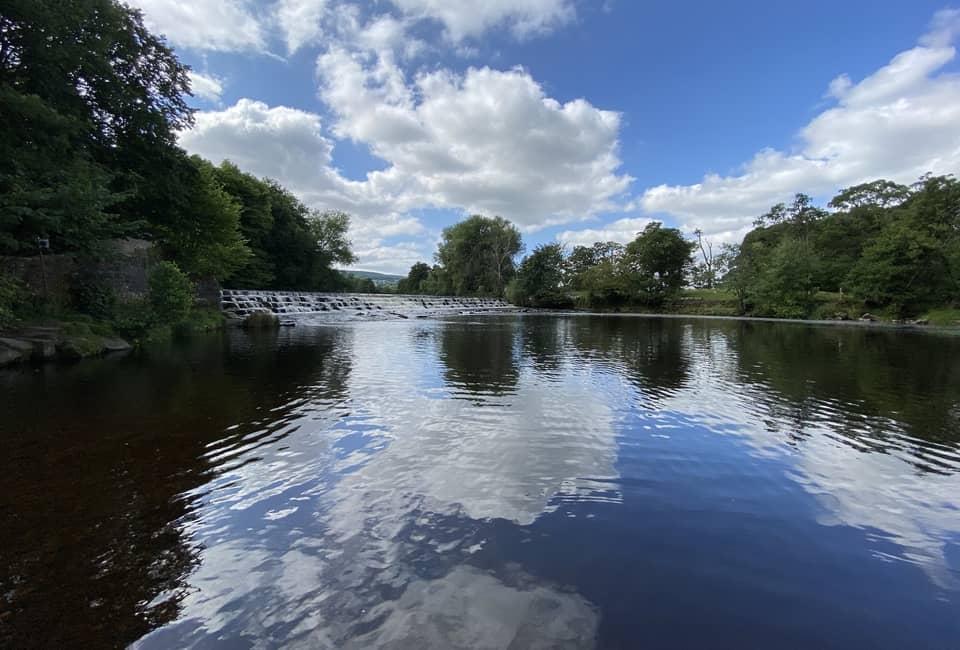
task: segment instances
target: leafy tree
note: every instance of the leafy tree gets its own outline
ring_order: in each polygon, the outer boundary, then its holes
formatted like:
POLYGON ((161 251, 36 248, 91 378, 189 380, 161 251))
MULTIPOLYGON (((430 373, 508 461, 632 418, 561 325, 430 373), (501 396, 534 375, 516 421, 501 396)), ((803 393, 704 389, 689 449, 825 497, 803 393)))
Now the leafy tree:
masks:
POLYGON ((755 284, 751 287, 755 304, 760 314, 790 318, 805 318, 812 311, 817 290, 816 275, 818 260, 809 242, 805 240, 788 237, 780 241, 771 252, 766 262, 757 275, 755 284))
POLYGON ((196 290, 194 285, 185 273, 181 271, 175 263, 168 261, 162 261, 152 271, 149 277, 149 302, 156 322, 166 325, 170 325, 179 323, 186 319, 195 302, 196 290))
POLYGON ((589 270, 605 261, 617 262, 624 252, 624 246, 616 242, 609 241, 607 242, 597 242, 590 246, 575 246, 569 256, 567 262, 571 286, 575 289, 585 289, 584 282, 585 275, 589 270))
POLYGON ((427 278, 421 285, 422 293, 429 295, 451 295, 455 293, 449 275, 440 265, 433 265, 427 278))
POLYGON ((260 289, 272 286, 275 278, 274 261, 269 250, 269 241, 273 230, 274 220, 271 208, 271 188, 266 182, 241 171, 232 162, 224 161, 215 171, 215 175, 225 192, 235 200, 240 208, 239 221, 241 233, 251 253, 246 263, 232 274, 229 284, 236 288, 260 289))
POLYGON ((907 200, 911 194, 911 188, 888 180, 882 179, 853 186, 842 190, 830 201, 829 206, 838 210, 850 212, 858 208, 865 208, 869 207, 885 209, 897 206, 907 200))
POLYGON ((854 293, 871 304, 890 307, 903 315, 914 313, 925 307, 948 303, 960 297, 957 249, 960 244, 960 183, 951 176, 926 176, 913 186, 909 198, 895 207, 879 235, 869 242, 850 274, 849 282, 854 293))
POLYGON ((509 299, 516 304, 535 307, 558 307, 570 305, 570 299, 564 288, 565 263, 562 245, 557 243, 539 245, 521 264, 517 274, 510 284, 509 299))
POLYGON ((418 294, 424 292, 424 285, 427 281, 430 275, 431 267, 427 264, 423 262, 418 262, 412 265, 406 278, 401 279, 398 283, 398 293, 418 294))
POLYGON ((632 242, 627 245, 622 263, 630 284, 634 298, 642 303, 650 305, 659 305, 676 296, 684 286, 688 272, 692 264, 692 255, 695 244, 685 239, 679 230, 672 228, 664 228, 660 222, 653 222, 632 242))
POLYGON ((176 262, 181 270, 194 278, 212 277, 221 280, 229 278, 233 271, 242 267, 251 255, 240 233, 240 205, 220 186, 215 169, 209 162, 195 156, 190 158, 183 157, 176 166, 177 177, 167 180, 178 185, 181 193, 169 197, 165 210, 157 213, 153 228, 166 257, 176 262))
POLYGON ((511 223, 500 217, 489 218, 475 215, 468 219, 445 229, 436 256, 457 295, 489 295, 502 296, 506 284, 516 272, 514 259, 522 251, 522 242, 519 231, 511 223))
POLYGON ((335 264, 350 265, 358 260, 352 251, 348 235, 350 216, 344 211, 313 212, 308 219, 308 227, 314 246, 314 252, 317 258, 316 262, 322 269, 330 268, 335 264))
POLYGON ((756 219, 754 225, 762 228, 781 225, 785 226, 793 236, 804 238, 809 236, 816 223, 826 218, 829 213, 822 209, 815 206, 811 197, 799 192, 789 206, 782 203, 773 206, 771 210, 756 219))
POLYGON ((7 251, 29 251, 37 235, 48 235, 58 249, 86 249, 99 239, 127 233, 143 225, 139 223, 137 193, 158 177, 142 164, 149 158, 166 159, 161 152, 175 148, 175 132, 191 124, 192 114, 183 96, 190 91, 187 71, 162 40, 147 32, 139 12, 112 0, 8 0, 0 11, 0 154, 8 162, 0 176, 0 245, 7 251))

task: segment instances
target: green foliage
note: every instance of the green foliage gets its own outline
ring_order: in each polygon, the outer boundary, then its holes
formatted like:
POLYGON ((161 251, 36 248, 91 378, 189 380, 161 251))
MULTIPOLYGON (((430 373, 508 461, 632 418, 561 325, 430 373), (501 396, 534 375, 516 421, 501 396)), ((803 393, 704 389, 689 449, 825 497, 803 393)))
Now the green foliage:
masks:
POLYGON ((425 293, 424 287, 431 273, 431 267, 427 264, 423 262, 416 262, 411 268, 406 278, 401 279, 398 283, 397 292, 401 294, 416 294, 425 293))
POLYGON ((687 276, 692 264, 692 254, 695 244, 686 240, 678 229, 665 228, 658 222, 653 222, 647 226, 637 238, 626 247, 621 263, 633 299, 645 305, 658 306, 676 297, 685 285, 687 276))
POLYGON ((149 303, 156 323, 167 325, 175 325, 186 319, 196 301, 196 288, 187 275, 173 262, 166 261, 160 263, 154 268, 149 277, 149 303))
POLYGON ((816 272, 818 261, 809 243, 804 240, 787 237, 780 241, 774 248, 757 276, 755 285, 751 289, 757 314, 788 318, 803 318, 811 313, 817 291, 816 272))
POLYGON ((0 13, 0 154, 6 162, 0 174, 0 249, 16 253, 34 250, 36 236, 49 237, 55 250, 83 250, 99 239, 120 235, 142 228, 139 211, 120 208, 118 203, 134 200, 138 190, 156 177, 145 163, 161 151, 175 148, 175 132, 191 123, 191 111, 182 97, 190 88, 186 69, 163 42, 145 29, 140 12, 112 0, 8 0, 0 13))
POLYGON ((564 258, 562 245, 558 243, 540 245, 522 262, 515 278, 511 280, 507 287, 507 299, 514 304, 535 307, 570 307, 571 301, 568 294, 564 289, 566 263, 564 258))
POLYGON ((214 166, 198 157, 175 155, 171 175, 166 177, 167 184, 176 184, 171 195, 162 199, 166 208, 163 213, 154 215, 152 226, 166 257, 176 262, 181 269, 193 278, 207 278, 226 279, 237 269, 242 267, 251 255, 240 233, 240 205, 221 187, 214 166))
POLYGON ((522 240, 519 232, 515 226, 501 217, 490 218, 474 215, 468 219, 445 229, 436 256, 454 293, 458 295, 489 295, 502 297, 507 283, 516 273, 515 258, 522 250, 522 240))
POLYGON ((7 327, 15 323, 18 319, 20 310, 26 299, 26 289, 18 280, 0 272, 0 328, 7 327))
POLYGON ((82 314, 86 314, 96 319, 107 321, 113 318, 116 301, 116 297, 112 289, 103 279, 92 273, 78 273, 71 278, 71 292, 75 308, 82 314))

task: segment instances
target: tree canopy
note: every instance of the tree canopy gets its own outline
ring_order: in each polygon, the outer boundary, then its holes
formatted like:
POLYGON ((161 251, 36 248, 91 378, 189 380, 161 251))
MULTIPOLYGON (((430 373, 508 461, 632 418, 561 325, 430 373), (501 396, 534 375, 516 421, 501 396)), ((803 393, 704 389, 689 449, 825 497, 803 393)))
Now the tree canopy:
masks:
POLYGON ((55 252, 92 252, 103 240, 130 235, 154 240, 164 256, 194 278, 214 278, 235 287, 291 289, 337 289, 346 283, 332 266, 355 261, 347 237, 349 214, 312 210, 274 181, 254 178, 227 161, 218 167, 177 147, 176 134, 193 123, 188 70, 165 42, 145 28, 141 12, 115 0, 8 0, 0 10, 0 151, 5 163, 0 169, 0 254, 35 254, 38 238, 48 239, 55 252))

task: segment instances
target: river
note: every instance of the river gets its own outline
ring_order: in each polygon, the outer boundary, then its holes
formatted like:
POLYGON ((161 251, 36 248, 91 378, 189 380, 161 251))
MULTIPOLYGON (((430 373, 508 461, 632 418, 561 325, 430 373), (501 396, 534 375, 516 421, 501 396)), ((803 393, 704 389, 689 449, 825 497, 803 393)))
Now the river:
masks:
POLYGON ((915 331, 739 321, 525 314, 298 326, 264 334, 229 331, 122 358, 0 371, 0 647, 264 648, 660 648, 730 647, 955 648, 960 638, 960 336, 915 331))

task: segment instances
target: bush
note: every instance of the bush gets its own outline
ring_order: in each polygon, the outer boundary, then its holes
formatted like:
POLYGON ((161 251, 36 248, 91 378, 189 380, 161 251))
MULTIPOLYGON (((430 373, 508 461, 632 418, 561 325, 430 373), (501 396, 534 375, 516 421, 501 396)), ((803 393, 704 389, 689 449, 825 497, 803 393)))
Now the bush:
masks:
POLYGON ((115 308, 115 313, 113 324, 115 331, 124 338, 136 341, 142 339, 155 324, 154 317, 150 304, 145 299, 135 299, 127 301, 118 302, 115 308))
POLYGON ((195 302, 196 288, 187 276, 174 262, 165 261, 158 264, 149 276, 149 302, 155 321, 162 325, 174 325, 185 320, 189 314, 195 302))
POLYGON ((71 280, 71 291, 75 307, 80 313, 88 315, 98 320, 109 320, 113 318, 116 301, 115 295, 111 287, 91 273, 81 273, 73 276, 71 280))
POLYGON ((6 327, 11 325, 18 320, 18 314, 27 299, 27 293, 22 283, 17 280, 0 272, 0 327, 6 327))

